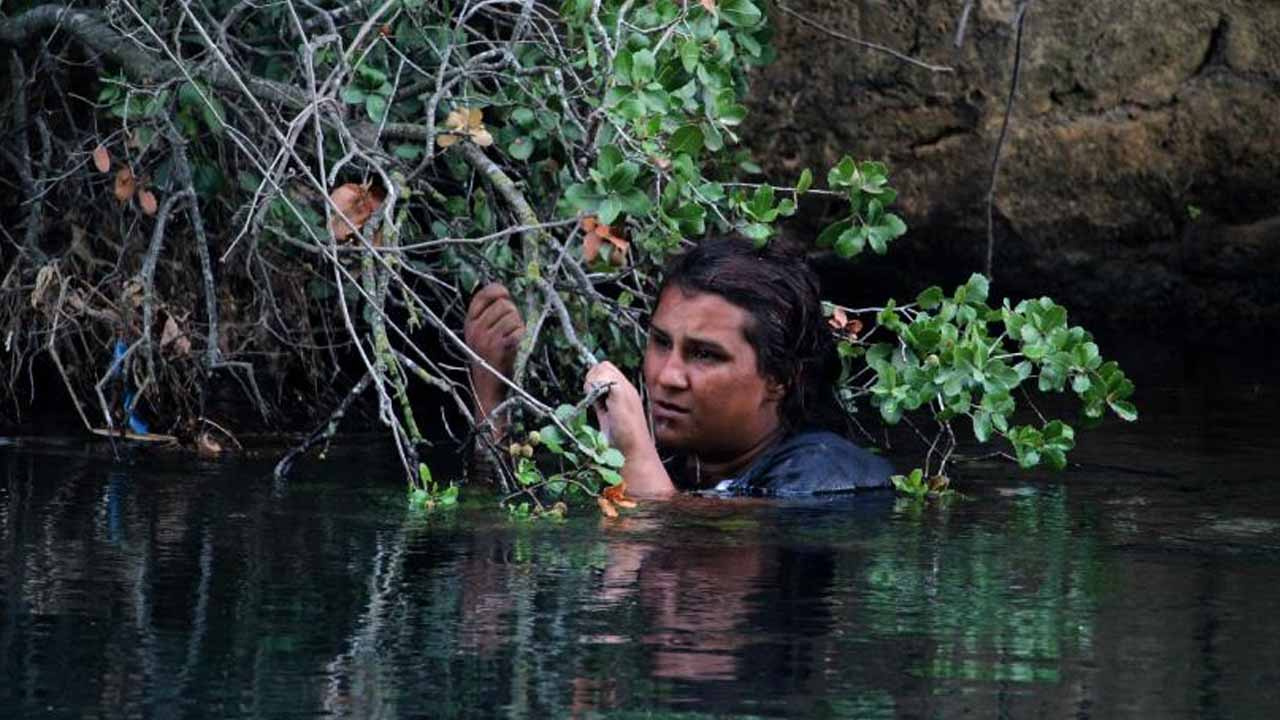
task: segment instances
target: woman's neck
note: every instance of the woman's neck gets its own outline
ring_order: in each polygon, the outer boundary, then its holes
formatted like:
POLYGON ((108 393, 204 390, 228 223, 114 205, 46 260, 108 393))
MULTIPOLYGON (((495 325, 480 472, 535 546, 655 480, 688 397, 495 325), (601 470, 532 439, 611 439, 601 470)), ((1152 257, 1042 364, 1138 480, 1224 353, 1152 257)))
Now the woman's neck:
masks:
POLYGON ((723 480, 738 475, 775 444, 785 433, 784 427, 779 423, 749 447, 731 457, 717 458, 708 458, 692 453, 688 456, 686 474, 695 487, 702 488, 711 487, 723 480))

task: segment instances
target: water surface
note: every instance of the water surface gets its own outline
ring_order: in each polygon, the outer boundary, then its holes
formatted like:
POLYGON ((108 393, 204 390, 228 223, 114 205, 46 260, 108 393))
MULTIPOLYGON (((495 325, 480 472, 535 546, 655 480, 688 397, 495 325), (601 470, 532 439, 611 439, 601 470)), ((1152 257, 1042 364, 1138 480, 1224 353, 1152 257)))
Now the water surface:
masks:
POLYGON ((1147 387, 1143 422, 1084 434, 1067 473, 1026 474, 997 463, 965 468, 960 483, 974 500, 925 511, 885 498, 843 498, 801 503, 692 501, 643 508, 613 522, 583 509, 562 525, 516 525, 485 506, 426 517, 407 512, 393 467, 379 450, 351 450, 323 463, 302 463, 287 486, 269 482, 269 459, 199 463, 173 457, 114 462, 98 448, 25 443, 0 448, 0 716, 25 718, 488 717, 1178 717, 1271 718, 1280 714, 1280 489, 1276 481, 1275 393, 1256 387, 1206 390, 1147 387))

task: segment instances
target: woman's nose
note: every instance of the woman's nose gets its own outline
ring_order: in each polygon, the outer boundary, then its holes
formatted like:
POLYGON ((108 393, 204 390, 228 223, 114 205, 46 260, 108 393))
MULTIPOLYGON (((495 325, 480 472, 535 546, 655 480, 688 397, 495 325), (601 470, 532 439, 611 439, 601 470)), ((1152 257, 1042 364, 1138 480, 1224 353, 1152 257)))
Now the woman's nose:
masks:
POLYGON ((688 387, 688 378, 685 366, 676 352, 668 352, 662 362, 657 378, 659 385, 673 389, 684 389, 688 387))

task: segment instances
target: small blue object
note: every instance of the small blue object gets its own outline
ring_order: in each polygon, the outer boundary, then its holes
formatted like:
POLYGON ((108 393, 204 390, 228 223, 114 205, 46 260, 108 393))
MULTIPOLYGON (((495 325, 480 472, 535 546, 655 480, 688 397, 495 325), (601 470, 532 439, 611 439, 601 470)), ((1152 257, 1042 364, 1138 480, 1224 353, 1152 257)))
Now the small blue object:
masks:
MULTIPOLYGON (((141 435, 149 433, 149 426, 133 412, 138 398, 135 393, 126 387, 124 395, 124 407, 126 414, 126 422, 131 432, 141 435)), ((113 351, 112 363, 108 375, 114 377, 121 374, 123 367, 123 360, 129 349, 122 339, 117 339, 113 351)))

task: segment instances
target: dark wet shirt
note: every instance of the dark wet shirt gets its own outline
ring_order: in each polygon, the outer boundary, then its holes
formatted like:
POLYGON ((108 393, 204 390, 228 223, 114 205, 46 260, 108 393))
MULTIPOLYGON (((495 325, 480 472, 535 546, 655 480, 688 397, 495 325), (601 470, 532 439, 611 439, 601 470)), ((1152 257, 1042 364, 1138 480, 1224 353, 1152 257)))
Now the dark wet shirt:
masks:
POLYGON ((794 433, 777 443, 738 476, 721 481, 711 492, 736 495, 796 496, 887 488, 894 469, 887 460, 860 447, 841 436, 825 430, 807 430, 794 433))

